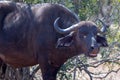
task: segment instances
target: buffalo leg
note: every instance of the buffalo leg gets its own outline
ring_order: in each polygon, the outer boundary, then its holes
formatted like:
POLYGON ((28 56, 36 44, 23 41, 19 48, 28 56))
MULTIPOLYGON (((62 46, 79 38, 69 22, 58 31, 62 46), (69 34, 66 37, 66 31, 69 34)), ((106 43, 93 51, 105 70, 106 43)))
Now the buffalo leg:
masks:
POLYGON ((52 65, 47 65, 46 67, 42 68, 41 68, 43 79, 44 80, 56 80, 56 76, 58 71, 59 71, 60 67, 56 66, 58 67, 56 67, 52 65))
MULTIPOLYGON (((56 80, 56 77, 57 73, 59 70, 61 66, 60 64, 59 66, 54 64, 55 63, 50 62, 50 58, 49 60, 48 57, 45 56, 49 56, 44 54, 45 55, 41 55, 43 54, 39 55, 36 57, 38 60, 39 65, 41 69, 42 75, 43 80, 56 80)), ((46 53, 47 55, 47 52, 46 53)))
POLYGON ((3 63, 2 68, 2 74, 5 74, 7 66, 5 63, 3 63))
POLYGON ((1 71, 0 78, 3 78, 5 75, 6 70, 7 66, 0 58, 0 63, 1 71))

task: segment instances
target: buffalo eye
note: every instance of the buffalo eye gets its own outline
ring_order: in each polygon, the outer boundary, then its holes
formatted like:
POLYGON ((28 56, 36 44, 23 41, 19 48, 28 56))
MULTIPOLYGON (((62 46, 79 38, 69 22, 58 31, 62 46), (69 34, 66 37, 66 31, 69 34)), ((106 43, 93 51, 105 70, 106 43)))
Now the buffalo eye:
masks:
POLYGON ((88 36, 85 34, 80 33, 79 36, 80 38, 84 38, 84 39, 88 36))
POLYGON ((86 38, 88 36, 85 35, 82 37, 86 38))

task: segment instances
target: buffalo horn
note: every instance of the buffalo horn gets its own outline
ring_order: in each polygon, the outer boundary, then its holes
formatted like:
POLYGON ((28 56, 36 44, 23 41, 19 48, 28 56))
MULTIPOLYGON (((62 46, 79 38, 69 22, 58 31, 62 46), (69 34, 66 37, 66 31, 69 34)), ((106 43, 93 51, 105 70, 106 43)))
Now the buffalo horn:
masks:
POLYGON ((71 26, 65 29, 61 29, 58 25, 58 22, 60 18, 59 16, 54 22, 54 28, 58 33, 63 34, 70 33, 70 32, 75 30, 77 28, 77 24, 71 26))
POLYGON ((100 29, 101 33, 105 33, 107 30, 107 26, 102 20, 98 19, 102 24, 104 26, 100 29))

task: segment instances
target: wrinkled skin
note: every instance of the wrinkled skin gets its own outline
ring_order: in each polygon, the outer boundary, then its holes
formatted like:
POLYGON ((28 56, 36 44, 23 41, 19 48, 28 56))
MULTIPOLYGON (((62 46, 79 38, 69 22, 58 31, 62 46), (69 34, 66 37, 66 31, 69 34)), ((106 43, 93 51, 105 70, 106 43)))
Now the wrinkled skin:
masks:
POLYGON ((98 28, 93 22, 87 21, 79 21, 78 17, 73 13, 69 10, 63 6, 56 4, 51 4, 47 3, 45 4, 29 5, 20 3, 8 2, 1 1, 0 4, 0 58, 6 63, 12 66, 17 68, 36 65, 37 64, 39 64, 42 72, 43 80, 56 80, 56 75, 59 69, 64 63, 65 61, 74 56, 76 56, 80 54, 84 54, 87 56, 95 57, 98 53, 101 46, 107 46, 107 42, 105 38, 96 34, 98 34, 98 28), (60 18, 57 23, 60 27, 61 28, 66 29, 64 28, 68 28, 72 25, 75 24, 79 27, 78 28, 69 32, 65 34, 62 34, 56 31, 54 24, 55 21, 59 16, 60 18))

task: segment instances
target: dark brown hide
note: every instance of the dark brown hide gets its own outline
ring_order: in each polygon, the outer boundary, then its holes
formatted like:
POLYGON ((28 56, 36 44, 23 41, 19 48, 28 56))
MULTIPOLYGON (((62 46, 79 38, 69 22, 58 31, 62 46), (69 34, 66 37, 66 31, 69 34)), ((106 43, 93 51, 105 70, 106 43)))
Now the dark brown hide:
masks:
MULTIPOLYGON (((96 55, 97 54, 99 50, 98 51, 99 46, 98 45, 95 37, 97 34, 97 26, 92 22, 87 21, 79 22, 79 20, 77 16, 65 7, 61 5, 55 4, 51 4, 47 3, 43 4, 29 5, 21 3, 17 3, 6 1, 1 1, 0 4, 0 29, 1 27, 0 36, 0 58, 6 63, 14 67, 21 67, 32 66, 36 64, 40 64, 40 67, 43 75, 43 80, 56 80, 56 75, 59 69, 64 62, 68 59, 79 54, 85 53, 88 57, 90 52, 95 54, 96 55), (79 27, 78 28, 66 34, 61 34, 57 32, 54 28, 54 21, 59 17, 60 17, 59 21, 57 23, 62 29, 67 28, 74 24, 75 24, 79 27), (91 41, 89 44, 89 40, 91 41), (92 47, 93 49, 90 48, 92 47)), ((101 44, 101 41, 104 42, 104 39, 103 41, 99 39, 98 40, 101 44)))

